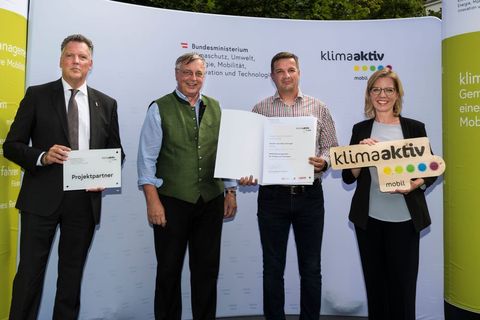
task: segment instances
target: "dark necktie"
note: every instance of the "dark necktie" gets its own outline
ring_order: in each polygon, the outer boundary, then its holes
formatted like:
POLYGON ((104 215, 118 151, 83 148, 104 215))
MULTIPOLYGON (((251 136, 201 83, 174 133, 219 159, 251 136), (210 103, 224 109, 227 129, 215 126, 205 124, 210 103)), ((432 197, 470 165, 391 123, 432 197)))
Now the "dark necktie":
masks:
POLYGON ((203 117, 204 111, 205 113, 206 105, 202 102, 204 101, 200 101, 199 110, 199 125, 203 117))
POLYGON ((70 89, 71 93, 71 96, 68 103, 68 112, 67 116, 68 120, 68 127, 70 143, 71 150, 78 150, 78 135, 79 127, 78 110, 78 106, 75 97, 79 90, 75 89, 70 89))

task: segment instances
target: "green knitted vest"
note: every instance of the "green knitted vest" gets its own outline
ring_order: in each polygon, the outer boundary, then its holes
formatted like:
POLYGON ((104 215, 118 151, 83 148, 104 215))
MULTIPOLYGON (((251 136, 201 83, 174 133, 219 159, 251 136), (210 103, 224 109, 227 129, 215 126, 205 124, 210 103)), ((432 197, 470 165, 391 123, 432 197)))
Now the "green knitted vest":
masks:
POLYGON ((162 146, 157 160, 156 177, 163 179, 163 184, 158 190, 159 194, 176 198, 191 203, 196 203, 201 195, 203 201, 209 201, 223 192, 223 183, 221 179, 213 179, 214 172, 221 112, 218 101, 202 95, 202 101, 207 106, 198 129, 194 107, 178 97, 175 92, 161 98, 156 101, 160 113, 163 136, 162 146))

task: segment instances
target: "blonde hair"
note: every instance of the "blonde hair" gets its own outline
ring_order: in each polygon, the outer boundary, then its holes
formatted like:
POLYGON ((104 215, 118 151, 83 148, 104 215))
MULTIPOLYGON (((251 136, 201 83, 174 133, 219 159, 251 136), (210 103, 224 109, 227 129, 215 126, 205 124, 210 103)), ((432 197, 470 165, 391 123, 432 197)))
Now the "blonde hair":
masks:
POLYGON ((399 117, 402 110, 404 90, 403 91, 403 86, 399 77, 389 66, 385 68, 377 71, 371 75, 367 83, 367 87, 365 93, 365 106, 364 110, 366 118, 375 118, 375 110, 371 98, 370 92, 374 85, 377 80, 381 78, 389 78, 393 80, 396 92, 397 92, 397 98, 393 110, 394 116, 399 117))

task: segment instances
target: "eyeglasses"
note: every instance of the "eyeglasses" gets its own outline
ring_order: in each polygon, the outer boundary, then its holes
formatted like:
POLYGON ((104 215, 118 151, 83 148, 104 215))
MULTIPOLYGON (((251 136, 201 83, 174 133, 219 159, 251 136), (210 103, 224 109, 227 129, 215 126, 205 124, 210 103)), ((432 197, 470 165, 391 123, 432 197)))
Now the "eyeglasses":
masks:
POLYGON ((195 73, 195 77, 200 78, 202 78, 206 75, 203 72, 199 71, 194 72, 190 70, 188 70, 176 69, 180 72, 181 72, 184 77, 192 77, 195 73))
POLYGON ((392 87, 381 88, 377 87, 374 87, 370 89, 370 93, 377 96, 381 94, 383 90, 386 96, 391 96, 396 93, 396 89, 392 87))

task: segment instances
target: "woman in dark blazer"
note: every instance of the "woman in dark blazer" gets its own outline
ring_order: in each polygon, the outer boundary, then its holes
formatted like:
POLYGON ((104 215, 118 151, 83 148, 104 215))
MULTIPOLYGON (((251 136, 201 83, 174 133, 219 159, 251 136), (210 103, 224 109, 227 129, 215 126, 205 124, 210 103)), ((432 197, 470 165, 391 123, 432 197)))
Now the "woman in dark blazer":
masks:
MULTIPOLYGON (((349 218, 355 226, 367 293, 369 320, 415 320, 416 285, 418 272, 420 231, 430 225, 431 222, 424 194, 425 189, 433 183, 436 178, 425 178, 411 179, 410 188, 389 193, 380 192, 376 167, 366 167, 354 169, 343 169, 342 174, 343 181, 347 184, 358 183, 352 200, 349 218)), ((424 124, 415 120, 401 117, 403 89, 399 76, 388 67, 372 74, 367 84, 365 95, 365 113, 368 119, 354 125, 350 145, 361 144, 372 145, 380 141, 396 140, 420 137, 427 137, 424 124)))

